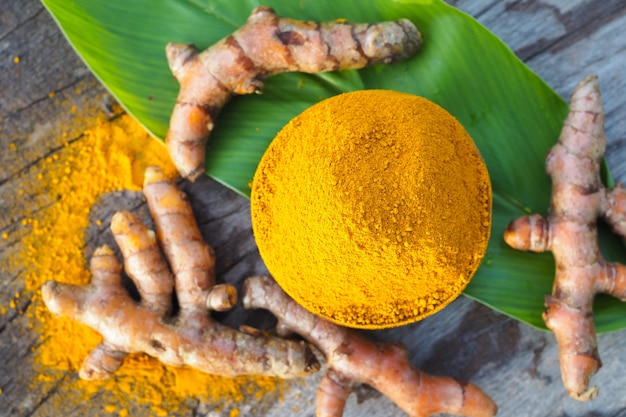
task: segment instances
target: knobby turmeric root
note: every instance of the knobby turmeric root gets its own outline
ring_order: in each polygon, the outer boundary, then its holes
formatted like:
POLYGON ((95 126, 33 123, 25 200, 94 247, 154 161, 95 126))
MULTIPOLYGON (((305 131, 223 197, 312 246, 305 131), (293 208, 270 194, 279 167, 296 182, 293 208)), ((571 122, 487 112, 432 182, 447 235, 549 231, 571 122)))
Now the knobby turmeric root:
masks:
POLYGON ((606 261, 599 250, 596 220, 601 215, 619 235, 626 236, 626 188, 619 183, 611 190, 606 189, 601 180, 600 168, 607 141, 604 131, 604 117, 597 77, 588 76, 578 84, 571 97, 569 113, 558 141, 547 156, 546 167, 553 185, 550 209, 546 218, 536 214, 515 219, 507 228, 504 239, 512 248, 537 252, 552 251, 555 260, 556 272, 552 294, 546 297, 546 310, 543 316, 545 323, 555 334, 559 348, 559 358, 563 382, 569 395, 578 400, 590 400, 598 394, 597 386, 589 387, 590 379, 602 365, 598 353, 592 311, 593 300, 596 293, 606 293, 626 301, 626 266, 606 261))
POLYGON ((206 143, 219 111, 234 94, 261 93, 263 86, 262 79, 278 73, 296 71, 310 73, 334 70, 362 68, 366 66, 394 62, 411 56, 420 48, 422 41, 420 33, 412 23, 405 19, 374 24, 357 24, 341 21, 318 23, 278 17, 271 8, 260 6, 253 10, 246 23, 232 34, 199 54, 193 46, 171 43, 166 46, 166 53, 171 71, 180 84, 180 91, 171 118, 166 140, 167 147, 173 161, 181 175, 193 181, 203 172, 206 143))
POLYGON ((498 411, 495 403, 476 386, 447 377, 430 376, 413 367, 409 361, 407 349, 399 343, 375 343, 368 340, 360 333, 334 324, 310 313, 286 295, 269 276, 259 276, 246 279, 244 286, 243 305, 247 308, 260 308, 270 310, 279 320, 278 327, 284 335, 289 332, 297 333, 316 346, 325 355, 327 362, 327 371, 321 381, 316 400, 316 417, 341 417, 347 399, 356 383, 366 383, 390 398, 395 404, 412 417, 423 417, 439 413, 448 413, 467 416, 482 417, 493 416, 498 411))
POLYGON ((215 285, 213 251, 203 240, 187 199, 171 180, 166 180, 158 168, 149 168, 145 175, 144 193, 156 225, 158 237, 129 212, 117 212, 111 221, 111 229, 124 257, 127 275, 134 281, 141 299, 138 303, 133 300, 122 285, 121 266, 112 250, 106 246, 98 248, 91 260, 92 281, 88 285, 78 286, 49 281, 42 288, 44 302, 53 313, 80 321, 101 334, 104 339, 84 361, 79 375, 84 379, 105 379, 117 370, 128 353, 144 352, 171 366, 191 366, 207 373, 229 376, 252 374, 291 378, 315 372, 321 367, 308 344, 262 335, 252 335, 221 325, 210 317, 208 310, 228 310, 235 305, 237 297, 235 288, 226 284, 215 285), (176 315, 172 317, 172 299, 174 288, 180 308, 176 315), (159 240, 165 255, 160 251, 159 240))

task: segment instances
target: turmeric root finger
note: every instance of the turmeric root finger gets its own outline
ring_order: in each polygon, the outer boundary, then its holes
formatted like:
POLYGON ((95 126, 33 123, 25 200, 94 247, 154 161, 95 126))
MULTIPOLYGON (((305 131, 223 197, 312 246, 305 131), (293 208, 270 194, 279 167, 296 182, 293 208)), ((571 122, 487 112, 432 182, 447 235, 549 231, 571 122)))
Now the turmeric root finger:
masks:
POLYGON ((231 310, 237 303, 237 289, 231 285, 225 284, 217 284, 211 288, 206 299, 206 308, 213 311, 218 311, 222 312, 231 310))
POLYGON ((619 183, 613 190, 607 190, 601 181, 600 168, 607 141, 604 131, 604 116, 597 77, 589 75, 579 83, 571 96, 570 109, 558 141, 549 152, 546 161, 546 170, 552 181, 552 192, 550 208, 547 219, 535 214, 514 220, 508 227, 503 238, 513 248, 538 252, 549 250, 553 253, 556 267, 552 296, 546 297, 546 310, 543 316, 546 326, 554 332, 559 348, 559 359, 564 386, 571 397, 583 401, 593 399, 599 390, 590 384, 591 379, 601 366, 597 345, 592 310, 595 293, 607 293, 622 300, 626 299, 626 266, 607 262, 600 250, 598 243, 597 218, 603 216, 617 233, 626 236, 626 188, 619 183))
POLYGON ((599 274, 597 285, 598 292, 605 293, 617 298, 622 301, 626 301, 626 266, 616 262, 606 262, 604 265, 602 270, 599 274))
POLYGON ((496 415, 497 408, 493 401, 474 385, 460 382, 451 378, 430 376, 413 367, 408 358, 408 352, 404 346, 396 343, 373 343, 356 331, 338 326, 308 312, 288 297, 269 276, 250 277, 245 283, 243 302, 245 308, 261 308, 269 310, 278 318, 282 325, 299 334, 320 349, 327 359, 329 374, 324 378, 317 397, 317 416, 340 416, 350 389, 350 383, 366 383, 384 394, 409 415, 417 417, 428 416, 439 413, 448 413, 467 416, 486 417, 496 415))
POLYGON ((84 361, 79 372, 80 378, 86 380, 103 380, 109 377, 120 368, 127 353, 119 350, 106 341, 103 341, 91 351, 84 361))
POLYGON ((555 333, 559 350, 559 359, 563 382, 568 393, 573 397, 582 401, 590 400, 598 394, 598 387, 589 385, 591 377, 596 373, 601 366, 601 362, 598 354, 593 317, 585 310, 572 307, 558 298, 547 296, 546 301, 546 311, 543 316, 547 326, 555 333))
MULTIPOLYGON (((84 314, 83 305, 92 302, 94 294, 100 292, 113 295, 125 294, 121 279, 121 266, 111 249, 106 245, 96 249, 90 263, 90 268, 92 275, 92 283, 87 286, 76 286, 48 281, 42 288, 43 299, 49 310, 56 314, 65 315, 73 319, 84 323, 84 314), (59 292, 65 295, 58 297, 59 292)), ((89 380, 99 380, 106 379, 120 367, 128 351, 116 344, 105 340, 98 345, 87 357, 83 362, 79 374, 82 379, 89 380)))
POLYGON ((175 277, 176 292, 181 310, 180 315, 185 321, 193 316, 197 321, 206 316, 206 304, 209 293, 215 282, 214 272, 215 260, 213 250, 204 240, 196 223, 191 206, 185 194, 177 188, 173 180, 167 179, 159 168, 150 167, 146 169, 144 184, 144 193, 156 227, 158 237, 175 277))
POLYGON ((180 92, 172 114, 166 140, 167 147, 174 163, 183 177, 194 180, 203 172, 206 142, 220 110, 234 94, 248 94, 262 91, 263 86, 262 79, 282 72, 295 71, 310 73, 334 70, 362 68, 369 65, 393 63, 411 56, 421 47, 422 40, 419 31, 411 22, 405 19, 374 24, 356 24, 340 21, 321 24, 278 17, 271 8, 260 6, 253 10, 246 23, 236 31, 199 54, 189 45, 169 44, 166 49, 170 69, 180 85, 180 92))
POLYGON ((504 234, 504 240, 510 246, 515 249, 524 251, 541 252, 549 250, 550 236, 549 224, 541 215, 535 214, 519 217, 509 224, 504 234))
POLYGON ((618 182, 613 189, 607 192, 605 202, 602 208, 602 212, 606 221, 613 227, 614 232, 621 236, 626 236, 626 186, 618 182))
POLYGON ((125 270, 136 286, 144 306, 152 309, 160 315, 165 315, 171 312, 172 306, 172 296, 174 284, 174 279, 159 247, 154 233, 150 230, 130 212, 117 212, 111 220, 111 230, 124 258, 125 270))
POLYGON ((353 389, 354 381, 337 374, 333 369, 329 369, 322 378, 317 392, 316 401, 317 417, 341 417, 345 408, 346 402, 353 389))

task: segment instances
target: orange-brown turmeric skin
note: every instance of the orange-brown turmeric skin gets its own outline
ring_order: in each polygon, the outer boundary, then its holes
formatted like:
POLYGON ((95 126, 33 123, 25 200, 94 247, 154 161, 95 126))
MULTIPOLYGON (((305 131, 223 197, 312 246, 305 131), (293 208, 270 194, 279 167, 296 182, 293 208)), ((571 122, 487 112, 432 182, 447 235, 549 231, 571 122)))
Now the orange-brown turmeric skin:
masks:
POLYGON ((552 251, 555 260, 556 272, 552 295, 546 297, 546 310, 543 315, 545 323, 555 334, 559 348, 559 357, 563 382, 570 396, 579 400, 588 400, 597 396, 597 386, 589 387, 589 381, 602 365, 598 354, 592 310, 593 300, 597 293, 606 293, 626 301, 626 267, 620 264, 608 262, 601 253, 598 245, 597 218, 602 217, 613 226, 616 233, 625 236, 626 189, 619 184, 612 190, 605 189, 600 176, 600 166, 606 146, 606 137, 604 133, 604 117, 597 78, 590 76, 579 83, 572 95, 569 113, 558 141, 546 158, 546 169, 552 180, 552 193, 550 210, 546 218, 536 214, 515 219, 507 228, 503 239, 513 248, 535 252, 552 251))
POLYGON ((193 180, 203 172, 206 143, 219 111, 233 95, 258 93, 263 90, 263 78, 280 73, 296 71, 310 73, 335 70, 362 68, 369 65, 392 63, 411 56, 421 47, 422 40, 419 32, 411 22, 405 19, 374 24, 355 24, 343 21, 320 23, 278 17, 270 7, 260 6, 253 10, 246 23, 236 31, 201 53, 197 53, 193 46, 170 43, 165 48, 171 71, 180 84, 180 91, 171 118, 166 140, 167 147, 174 163, 183 177, 193 180))

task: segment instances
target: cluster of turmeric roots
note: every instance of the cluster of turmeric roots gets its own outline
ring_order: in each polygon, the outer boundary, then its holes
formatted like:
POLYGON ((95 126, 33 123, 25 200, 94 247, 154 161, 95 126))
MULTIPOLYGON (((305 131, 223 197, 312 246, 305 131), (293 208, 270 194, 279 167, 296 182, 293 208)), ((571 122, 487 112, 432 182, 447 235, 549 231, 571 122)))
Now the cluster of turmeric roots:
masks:
MULTIPOLYGON (((99 332, 104 340, 85 360, 79 375, 85 379, 105 379, 118 369, 127 353, 144 352, 172 366, 190 366, 206 372, 226 376, 253 374, 294 378, 318 371, 324 361, 326 370, 317 394, 317 417, 341 416, 348 396, 357 383, 368 384, 387 396, 410 416, 428 416, 437 412, 480 417, 494 416, 497 409, 493 401, 474 385, 450 378, 425 375, 411 364, 405 347, 396 343, 373 343, 357 331, 340 327, 310 313, 293 301, 267 276, 250 277, 244 284, 243 307, 268 309, 278 318, 278 335, 272 336, 244 325, 239 331, 222 325, 211 317, 210 312, 230 310, 238 301, 235 287, 215 283, 213 250, 203 240, 185 195, 155 167, 145 173, 144 193, 156 226, 156 235, 129 212, 119 212, 112 218, 111 229, 124 258, 126 274, 133 280, 141 299, 134 302, 122 284, 122 267, 110 247, 97 248, 91 261, 92 282, 84 287, 51 282, 43 286, 44 301, 52 312, 78 320, 99 332), (303 339, 287 338, 293 332, 303 339)), ((589 378, 600 367, 590 309, 595 292, 606 292, 626 299, 626 267, 604 261, 597 246, 595 219, 602 214, 623 236, 626 231, 626 189, 621 186, 610 192, 600 182, 599 167, 606 141, 602 131, 603 117, 595 78, 588 78, 577 88, 563 134, 548 157, 548 170, 555 184, 549 217, 529 216, 513 222, 504 237, 512 247, 537 251, 552 250, 558 267, 553 296, 547 299, 546 323, 557 335, 564 381, 570 393, 581 400, 593 397, 597 389, 587 387, 589 378)), ((167 137, 168 149, 181 175, 193 181, 203 170, 206 141, 221 108, 233 94, 259 92, 263 78, 284 71, 314 72, 359 67, 407 58, 419 49, 422 37, 409 20, 360 25, 341 21, 319 24, 276 17, 271 9, 259 6, 242 28, 199 55, 192 46, 168 44, 167 51, 171 69, 182 86, 167 137)))
MULTIPOLYGON (((140 302, 133 301, 122 285, 122 267, 110 247, 97 248, 91 261, 92 282, 80 287, 49 281, 42 288, 44 301, 52 312, 80 321, 100 333, 104 339, 84 361, 79 375, 85 379, 105 379, 120 367, 126 354, 141 352, 151 355, 172 366, 190 366, 205 372, 227 376, 252 374, 294 378, 318 371, 325 360, 326 371, 317 393, 317 416, 322 417, 342 416, 347 398, 357 383, 368 384, 387 396, 411 416, 428 416, 437 412, 479 417, 491 417, 497 412, 494 402, 474 385, 450 378, 426 375, 411 365, 406 347, 396 343, 373 343, 356 331, 337 326, 308 312, 292 300, 267 276, 250 277, 244 284, 243 307, 269 309, 278 319, 279 334, 275 336, 244 326, 237 330, 224 326, 211 317, 210 312, 230 310, 237 302, 237 291, 233 286, 215 283, 213 252, 202 238, 186 196, 155 167, 145 173, 144 193, 156 227, 156 235, 129 212, 117 212, 111 222, 111 229, 125 261, 125 271, 134 283, 140 296, 140 302), (300 341, 286 337, 292 333, 301 335, 300 341), (174 294, 179 308, 174 312, 174 294)), ((318 72, 394 62, 412 55, 421 47, 421 35, 409 20, 368 24, 354 24, 343 21, 318 24, 277 17, 267 6, 253 10, 246 25, 199 55, 192 46, 171 44, 166 48, 170 66, 181 87, 166 140, 169 152, 181 175, 192 181, 203 171, 206 141, 219 111, 232 95, 259 92, 263 78, 284 71, 318 72)))
POLYGON ((126 354, 144 352, 172 366, 190 366, 208 373, 230 376, 253 374, 291 378, 303 376, 320 370, 320 361, 325 361, 327 367, 317 394, 317 416, 341 416, 348 396, 357 383, 367 383, 387 396, 411 416, 428 416, 435 413, 447 413, 480 417, 493 416, 496 411, 495 403, 475 386, 452 378, 430 376, 411 366, 405 346, 395 343, 373 343, 356 331, 335 325, 306 311, 286 295, 269 276, 250 277, 244 284, 243 306, 247 308, 260 308, 270 310, 278 319, 279 337, 244 326, 238 331, 222 325, 211 317, 209 311, 226 311, 237 303, 237 292, 233 286, 215 283, 213 251, 201 237, 189 201, 172 180, 166 179, 158 168, 149 168, 145 174, 144 194, 156 227, 156 235, 129 212, 116 212, 111 223, 111 230, 124 258, 126 272, 136 286, 140 296, 139 303, 133 300, 123 286, 121 266, 112 250, 106 246, 98 248, 91 260, 92 282, 84 287, 50 281, 42 287, 44 301, 52 312, 82 322, 100 333, 105 339, 84 361, 80 374, 83 379, 101 379, 109 377, 120 366, 126 354), (174 293, 178 302, 178 311, 173 314, 172 303, 174 293), (286 337, 291 333, 299 334, 304 340, 297 340, 286 337))

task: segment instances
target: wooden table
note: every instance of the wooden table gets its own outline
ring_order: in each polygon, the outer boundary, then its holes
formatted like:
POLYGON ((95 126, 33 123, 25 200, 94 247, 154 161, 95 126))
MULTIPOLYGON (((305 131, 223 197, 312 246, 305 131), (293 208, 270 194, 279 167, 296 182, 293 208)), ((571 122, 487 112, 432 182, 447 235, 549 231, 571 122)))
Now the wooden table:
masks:
MULTIPOLYGON (((31 386, 35 374, 30 361, 38 339, 23 311, 29 309, 28 294, 17 299, 14 294, 23 292, 25 285, 20 272, 9 273, 12 259, 20 249, 20 219, 15 213, 36 211, 41 203, 35 194, 18 196, 17 190, 34 172, 42 157, 58 153, 59 145, 52 138, 61 138, 63 131, 77 140, 96 114, 110 117, 113 100, 77 57, 40 3, 35 0, 0 0, 0 212, 0 232, 11 232, 8 239, 0 239, 0 307, 6 307, 0 318, 0 416, 56 416, 53 400, 64 382, 63 378, 43 389, 31 386), (70 117, 70 107, 76 105, 81 117, 70 117), (17 152, 9 152, 9 144, 17 145, 17 152), (19 66, 14 61, 14 57, 20 57, 19 66)), ((412 362, 425 371, 470 380, 484 389, 499 404, 501 416, 626 416, 626 360, 626 331, 599 336, 599 347, 604 366, 592 382, 600 386, 599 398, 587 403, 576 402, 566 395, 560 380, 556 344, 552 334, 534 329, 493 311, 462 296, 442 312, 419 323, 390 331, 374 332, 373 337, 400 340, 410 348, 412 362)), ((616 179, 626 180, 626 12, 624 0, 457 0, 450 3, 474 16, 508 44, 520 58, 566 100, 575 85, 587 73, 598 73, 607 115, 608 163, 616 179)), ((218 273, 233 281, 264 270, 255 250, 250 228, 248 201, 206 178, 192 186, 185 187, 191 194, 194 207, 207 208, 201 223, 211 226, 217 255, 239 260, 235 266, 218 265, 218 273)), ((308 379, 301 389, 285 392, 283 400, 265 404, 254 414, 242 405, 242 415, 293 416, 313 416, 317 375, 308 379)), ((367 389, 349 400, 345 416, 400 416, 405 415, 386 399, 367 389)), ((109 415, 97 399, 76 407, 70 416, 109 415)), ((220 415, 207 404, 198 403, 195 407, 169 411, 173 415, 220 415)), ((103 216, 110 216, 114 209, 105 204, 94 208, 103 216)), ((129 415, 150 416, 148 409, 137 407, 129 415)))

